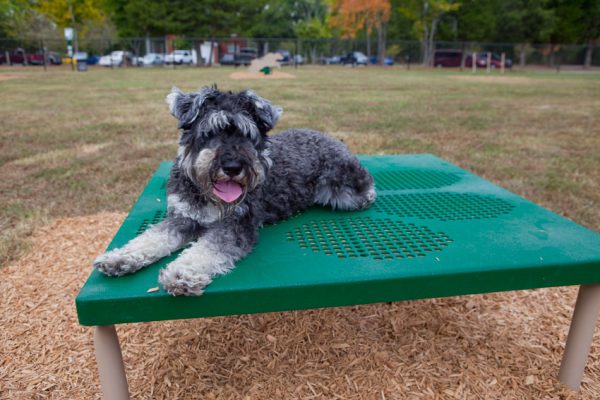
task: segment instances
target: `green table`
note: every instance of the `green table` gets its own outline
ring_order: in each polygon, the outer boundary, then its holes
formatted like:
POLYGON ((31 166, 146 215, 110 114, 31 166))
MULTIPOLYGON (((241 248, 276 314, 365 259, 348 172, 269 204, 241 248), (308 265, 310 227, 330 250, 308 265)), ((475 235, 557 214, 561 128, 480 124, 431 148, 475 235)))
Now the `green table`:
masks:
MULTIPOLYGON (((228 275, 216 278, 201 297, 172 297, 162 290, 148 293, 148 289, 156 287, 158 271, 178 254, 166 258, 132 275, 112 279, 94 270, 75 300, 81 325, 96 326, 96 350, 104 396, 108 398, 128 398, 127 385, 114 324, 328 307, 567 285, 581 285, 559 378, 571 388, 579 388, 600 306, 600 235, 574 223, 432 155, 404 155, 400 156, 361 156, 361 161, 375 177, 378 199, 370 209, 358 212, 335 212, 321 208, 313 208, 284 222, 261 229, 258 247, 228 275)), ((160 165, 109 246, 118 248, 165 216, 166 204, 165 189, 171 163, 165 162, 160 165)))

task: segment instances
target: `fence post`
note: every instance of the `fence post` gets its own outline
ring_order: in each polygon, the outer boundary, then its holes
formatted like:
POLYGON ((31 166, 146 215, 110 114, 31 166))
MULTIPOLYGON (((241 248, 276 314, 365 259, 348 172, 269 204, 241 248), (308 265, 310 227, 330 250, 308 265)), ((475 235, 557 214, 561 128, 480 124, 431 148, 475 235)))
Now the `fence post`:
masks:
POLYGON ((175 52, 176 50, 175 41, 173 38, 171 41, 172 50, 171 55, 172 53, 172 63, 174 71, 176 69, 175 52))
POLYGON ((5 51, 5 52, 7 63, 8 66, 12 65, 11 59, 10 58, 10 54, 8 50, 5 51))
POLYGON ((501 73, 504 73, 505 71, 505 66, 506 54, 507 53, 503 52, 501 54, 501 73))
POLYGON ((47 71, 47 57, 46 50, 43 38, 40 42, 42 53, 42 59, 44 71, 47 71))
POLYGON ((299 46, 298 45, 299 39, 297 39, 295 45, 295 54, 291 57, 293 57, 294 67, 296 70, 297 68, 297 58, 298 50, 299 46))
POLYGON ((475 73, 476 73, 477 69, 477 54, 478 53, 474 52, 472 54, 472 72, 475 73))
POLYGON ((491 72, 491 52, 488 51, 487 53, 486 62, 486 72, 489 73, 491 72))

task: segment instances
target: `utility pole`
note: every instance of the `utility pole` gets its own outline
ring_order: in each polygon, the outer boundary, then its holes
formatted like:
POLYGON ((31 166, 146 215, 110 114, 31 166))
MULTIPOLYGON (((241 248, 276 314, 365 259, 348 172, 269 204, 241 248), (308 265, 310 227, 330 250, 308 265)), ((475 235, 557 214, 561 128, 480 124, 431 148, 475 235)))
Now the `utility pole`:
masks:
POLYGON ((76 29, 75 28, 76 23, 74 13, 73 11, 72 0, 67 0, 68 9, 71 20, 72 28, 73 26, 73 39, 74 51, 76 54, 79 50, 78 45, 78 34, 76 29))

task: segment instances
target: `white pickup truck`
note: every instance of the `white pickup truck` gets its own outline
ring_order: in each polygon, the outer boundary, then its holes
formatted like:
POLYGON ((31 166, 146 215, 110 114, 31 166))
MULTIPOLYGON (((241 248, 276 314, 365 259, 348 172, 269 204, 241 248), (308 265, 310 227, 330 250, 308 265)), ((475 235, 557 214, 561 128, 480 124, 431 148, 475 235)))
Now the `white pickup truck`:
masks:
POLYGON ((179 65, 184 64, 193 64, 195 60, 194 51, 190 50, 176 50, 171 53, 165 56, 165 64, 177 64, 179 65))

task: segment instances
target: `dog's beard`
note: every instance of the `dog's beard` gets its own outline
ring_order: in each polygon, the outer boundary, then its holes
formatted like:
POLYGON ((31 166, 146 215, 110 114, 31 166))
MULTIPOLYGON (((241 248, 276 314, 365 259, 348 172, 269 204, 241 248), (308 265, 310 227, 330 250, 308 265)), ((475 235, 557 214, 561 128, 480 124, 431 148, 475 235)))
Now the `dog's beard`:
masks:
POLYGON ((264 182, 268 170, 271 164, 268 151, 263 151, 260 157, 253 157, 251 162, 245 162, 246 165, 238 175, 231 177, 223 172, 216 157, 216 151, 211 149, 204 149, 195 156, 185 149, 180 149, 179 166, 200 191, 200 193, 212 203, 218 206, 224 211, 233 208, 243 202, 249 192, 255 189, 264 182))

